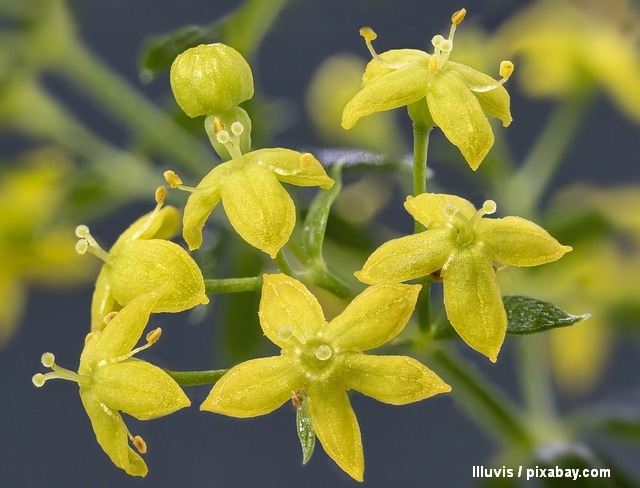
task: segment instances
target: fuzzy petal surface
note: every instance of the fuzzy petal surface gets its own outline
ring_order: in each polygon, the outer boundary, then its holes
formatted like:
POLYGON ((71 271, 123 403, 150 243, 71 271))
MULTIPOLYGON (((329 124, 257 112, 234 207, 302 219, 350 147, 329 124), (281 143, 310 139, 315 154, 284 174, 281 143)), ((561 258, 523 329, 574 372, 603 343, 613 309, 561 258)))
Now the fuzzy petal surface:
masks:
POLYGON ((163 206, 155 215, 151 212, 139 218, 124 231, 116 241, 110 250, 111 255, 117 253, 121 246, 126 242, 133 238, 140 230, 146 226, 145 230, 136 237, 138 239, 170 239, 177 233, 180 223, 180 212, 175 208, 171 206, 163 206))
POLYGON ((341 355, 338 367, 343 368, 347 388, 352 389, 382 402, 394 405, 402 405, 422 400, 438 394, 450 391, 451 387, 445 383, 432 371, 415 359, 405 356, 380 356, 355 353, 341 355))
POLYGON ((495 362, 505 337, 507 325, 507 319, 491 258, 481 246, 473 246, 461 250, 453 257, 441 273, 444 285, 444 302, 447 315, 453 327, 469 346, 488 357, 491 361, 495 362))
POLYGON ((552 262, 557 260, 572 249, 570 246, 563 246, 544 229, 531 221, 518 217, 511 216, 499 219, 480 219, 475 226, 477 237, 495 253, 495 259, 503 264, 517 266, 535 266, 552 262))
POLYGON ((348 129, 354 126, 358 119, 371 113, 389 110, 410 104, 424 97, 426 93, 426 81, 428 73, 428 69, 426 65, 414 63, 385 74, 363 86, 349 102, 345 107, 342 117, 342 127, 348 129))
POLYGON ((243 168, 229 173, 225 179, 221 192, 224 208, 231 224, 239 235, 251 245, 267 253, 273 258, 289 239, 295 225, 296 216, 294 204, 291 198, 273 173, 266 168, 255 165, 248 165, 243 168))
POLYGON ((322 309, 315 296, 310 293, 302 283, 284 274, 265 274, 263 278, 262 293, 259 310, 260 324, 266 336, 274 343, 282 348, 288 348, 286 335, 279 333, 283 327, 289 327, 286 333, 294 336, 299 340, 306 342, 311 338, 315 337, 322 327, 325 321, 322 309))
POLYGON ((202 243, 202 230, 210 214, 220 200, 221 196, 221 187, 226 175, 232 170, 232 163, 228 162, 217 166, 206 175, 189 197, 185 206, 183 216, 183 238, 187 243, 190 250, 198 249, 202 243))
POLYGON ((411 196, 407 197, 404 205, 406 210, 418 221, 428 228, 438 228, 446 226, 450 219, 445 213, 445 206, 452 205, 458 209, 460 213, 468 219, 472 218, 476 211, 475 207, 468 201, 455 195, 428 193, 424 193, 415 197, 411 196))
POLYGON ((364 459, 360 429, 354 412, 345 391, 341 389, 334 388, 330 385, 315 386, 307 391, 310 411, 313 428, 325 451, 341 468, 357 481, 363 482, 364 464, 364 459))
POLYGON ((399 68, 415 64, 421 65, 426 68, 428 67, 431 55, 423 51, 414 49, 393 49, 388 51, 381 53, 380 58, 385 62, 381 62, 376 59, 372 59, 367 65, 362 78, 362 86, 366 86, 385 75, 390 73, 399 68))
POLYGON ((325 189, 332 188, 334 181, 327 174, 320 162, 310 153, 302 153, 288 149, 278 148, 269 148, 254 151, 246 156, 250 158, 250 164, 265 167, 275 174, 278 179, 283 182, 299 186, 318 186, 325 189))
POLYGON ((387 342, 400 333, 413 313, 421 285, 407 285, 392 283, 384 283, 369 287, 356 297, 339 316, 333 319, 326 327, 323 332, 323 338, 332 344, 338 351, 363 351, 377 347, 387 342))
POLYGON ((470 90, 462 76, 454 71, 448 71, 442 70, 431 77, 426 92, 427 101, 433 120, 451 143, 458 147, 465 159, 473 170, 477 169, 494 143, 494 134, 478 100, 470 90))
POLYGON ((80 395, 82 403, 91 422, 98 443, 116 466, 122 469, 128 474, 134 476, 146 476, 148 469, 143 459, 129 446, 126 428, 118 411, 109 410, 92 394, 90 390, 81 388, 80 395))
POLYGON ((215 385, 199 409, 239 418, 248 418, 267 414, 275 410, 291 398, 292 392, 301 389, 303 382, 303 374, 298 371, 292 359, 286 356, 278 356, 251 360, 240 364, 230 369, 215 385))
POLYGON ((401 282, 428 275, 442 268, 451 253, 450 234, 450 229, 435 229, 415 234, 388 241, 372 253, 365 263, 361 271, 356 272, 355 276, 362 282, 369 284, 388 282, 401 282))
POLYGON ((175 381, 166 373, 162 369, 147 362, 135 359, 131 359, 126 361, 100 366, 94 369, 91 388, 93 395, 110 408, 114 410, 122 411, 140 420, 147 420, 167 415, 186 407, 190 406, 191 402, 175 381))

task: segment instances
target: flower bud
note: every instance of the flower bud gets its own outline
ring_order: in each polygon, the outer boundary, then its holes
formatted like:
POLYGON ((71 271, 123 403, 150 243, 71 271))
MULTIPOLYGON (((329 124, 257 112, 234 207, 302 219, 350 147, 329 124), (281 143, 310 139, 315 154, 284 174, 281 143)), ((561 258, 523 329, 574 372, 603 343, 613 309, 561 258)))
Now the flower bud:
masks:
POLYGON ((171 85, 176 101, 186 114, 192 117, 215 114, 232 110, 241 103, 251 98, 254 92, 252 72, 246 60, 235 49, 220 43, 202 45, 186 50, 175 59, 171 67, 170 78, 171 85))

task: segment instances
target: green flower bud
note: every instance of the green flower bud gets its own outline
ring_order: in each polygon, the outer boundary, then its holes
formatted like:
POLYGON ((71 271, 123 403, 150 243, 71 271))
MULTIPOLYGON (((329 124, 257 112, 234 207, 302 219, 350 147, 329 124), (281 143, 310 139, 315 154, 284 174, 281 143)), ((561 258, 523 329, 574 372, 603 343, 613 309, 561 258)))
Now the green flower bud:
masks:
POLYGON ((233 110, 241 103, 251 98, 254 92, 252 75, 250 67, 242 55, 232 48, 223 44, 218 43, 207 45, 201 45, 187 50, 179 55, 172 64, 170 75, 170 82, 176 101, 186 114, 193 117, 223 113, 233 110))

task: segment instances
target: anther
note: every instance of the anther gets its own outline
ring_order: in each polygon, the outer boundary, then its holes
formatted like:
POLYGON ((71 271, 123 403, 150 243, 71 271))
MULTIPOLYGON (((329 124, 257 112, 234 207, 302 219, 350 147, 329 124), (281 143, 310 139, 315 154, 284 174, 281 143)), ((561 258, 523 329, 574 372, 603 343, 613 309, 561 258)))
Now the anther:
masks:
POLYGON ((377 35, 375 31, 370 27, 361 27, 359 31, 360 35, 364 38, 366 42, 370 42, 376 39, 377 35))
POLYGON ((511 76, 514 70, 514 64, 510 61, 506 60, 501 62, 500 66, 499 71, 500 76, 506 80, 507 79, 511 76))
POLYGON ((106 324, 110 323, 117 315, 119 313, 116 311, 112 311, 104 316, 103 319, 103 323, 106 324))
POLYGON ((162 329, 160 328, 153 329, 155 330, 149 332, 146 336, 146 340, 149 345, 151 345, 158 341, 160 338, 162 333, 162 329))
POLYGON ((225 126, 224 124, 219 118, 215 117, 214 118, 214 133, 218 133, 221 131, 225 130, 225 126))
POLYGON ((168 170, 163 173, 163 175, 165 180, 169 185, 172 188, 177 188, 183 184, 183 182, 179 176, 172 170, 168 170))
POLYGON ((41 360, 41 364, 47 368, 51 368, 55 362, 55 355, 49 352, 47 352, 42 355, 41 360))
POLYGON ((221 130, 216 133, 216 138, 218 142, 224 145, 225 145, 230 142, 230 137, 229 133, 225 130, 221 130))
POLYGON ((317 359, 324 361, 329 359, 332 355, 332 351, 330 347, 324 344, 318 347, 315 353, 317 359))
POLYGON ((302 406, 303 402, 303 396, 299 393, 295 391, 292 391, 292 403, 295 408, 298 409, 302 406))
POLYGON ((156 189, 155 196, 155 200, 158 205, 163 205, 166 198, 168 194, 168 189, 164 186, 160 186, 156 189))
POLYGON ((467 13, 465 8, 463 8, 453 13, 451 19, 451 21, 453 25, 459 25, 465 18, 467 13))
POLYGON ((231 127, 231 131, 236 137, 241 135, 244 131, 244 127, 243 124, 238 121, 232 123, 231 127))
POLYGON ((132 436, 131 441, 133 445, 138 451, 141 454, 145 454, 147 451, 147 445, 143 438, 141 436, 137 435, 133 437, 132 436))
POLYGON ((514 70, 514 64, 510 61, 506 60, 501 62, 499 72, 501 79, 491 85, 475 87, 470 87, 470 90, 480 93, 489 91, 499 87, 505 83, 509 79, 512 74, 514 70))
POLYGON ((300 164, 301 168, 308 168, 313 164, 314 158, 312 154, 308 153, 303 153, 300 157, 300 164))
POLYGON ((366 46, 370 53, 373 59, 388 67, 392 69, 397 69, 402 67, 406 64, 402 63, 391 63, 384 60, 375 50, 372 45, 372 41, 376 39, 377 35, 373 29, 369 27, 362 27, 359 31, 360 35, 364 38, 366 46))

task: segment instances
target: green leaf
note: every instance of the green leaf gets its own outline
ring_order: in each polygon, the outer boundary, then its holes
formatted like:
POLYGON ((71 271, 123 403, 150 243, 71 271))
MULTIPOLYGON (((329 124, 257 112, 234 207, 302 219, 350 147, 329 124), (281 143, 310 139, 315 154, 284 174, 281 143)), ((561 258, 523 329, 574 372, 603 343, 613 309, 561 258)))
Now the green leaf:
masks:
POLYGON ((300 439, 303 456, 303 464, 306 464, 310 459, 313 453, 315 445, 316 437, 312 424, 309 410, 307 397, 304 394, 296 393, 296 398, 302 403, 297 407, 296 420, 296 425, 299 439, 300 439))
POLYGON ((149 82, 159 73, 165 70, 169 69, 175 58, 181 53, 187 49, 203 44, 207 44, 220 41, 219 22, 215 22, 206 26, 200 26, 194 25, 183 27, 175 31, 165 34, 157 36, 149 37, 144 43, 140 57, 139 66, 139 74, 143 82, 149 82))
POLYGON ((576 315, 572 315, 547 302, 524 296, 511 295, 503 297, 503 300, 508 320, 507 333, 513 335, 522 335, 538 333, 554 328, 565 327, 573 325, 589 318, 591 314, 576 315))

